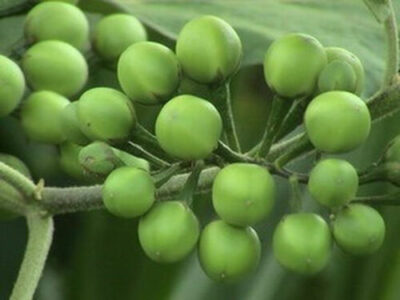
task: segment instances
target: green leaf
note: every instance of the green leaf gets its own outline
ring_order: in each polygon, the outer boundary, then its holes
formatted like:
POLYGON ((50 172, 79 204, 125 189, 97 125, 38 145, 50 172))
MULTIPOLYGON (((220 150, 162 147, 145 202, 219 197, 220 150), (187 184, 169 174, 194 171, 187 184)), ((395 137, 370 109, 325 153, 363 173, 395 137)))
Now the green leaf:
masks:
POLYGON ((28 9, 32 6, 32 1, 28 0, 0 0, 0 17, 9 16, 11 15, 20 13, 28 9))
MULTIPOLYGON (((384 59, 385 47, 384 34, 380 26, 370 14, 364 4, 360 1, 316 0, 302 0, 276 1, 272 0, 256 1, 210 1, 198 2, 176 1, 172 2, 159 1, 138 3, 126 0, 102 0, 109 3, 113 3, 121 9, 138 17, 150 27, 171 38, 175 38, 184 24, 194 17, 205 14, 213 14, 221 17, 231 24, 237 31, 243 43, 244 49, 243 65, 252 65, 262 63, 265 52, 272 40, 288 32, 304 32, 312 35, 319 39, 325 46, 334 46, 343 47, 359 56, 365 66, 367 78, 366 95, 370 95, 380 86, 384 67, 384 59)), ((400 9, 400 4, 396 3, 397 9, 400 9)))
POLYGON ((370 10, 377 20, 378 22, 383 23, 387 18, 390 14, 390 5, 388 0, 363 0, 364 2, 370 10))

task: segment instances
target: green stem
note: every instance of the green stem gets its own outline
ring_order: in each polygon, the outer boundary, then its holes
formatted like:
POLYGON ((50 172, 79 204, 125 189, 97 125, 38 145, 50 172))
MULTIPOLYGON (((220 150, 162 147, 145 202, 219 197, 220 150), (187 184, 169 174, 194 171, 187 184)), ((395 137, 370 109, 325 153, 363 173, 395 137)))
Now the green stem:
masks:
POLYGON ((387 4, 390 10, 390 13, 386 20, 385 19, 384 26, 385 30, 387 39, 387 49, 386 68, 384 77, 383 88, 384 89, 387 87, 392 85, 395 81, 398 73, 399 63, 399 42, 397 24, 396 18, 393 5, 392 0, 387 0, 387 4))
POLYGON ((301 197, 302 199, 302 194, 300 189, 298 177, 295 175, 293 175, 289 177, 289 181, 291 188, 291 198, 290 205, 293 212, 297 212, 301 210, 302 204, 301 197))
POLYGON ((159 168, 167 167, 171 165, 167 162, 148 151, 141 146, 129 141, 128 144, 132 147, 135 152, 136 155, 139 155, 145 159, 149 161, 155 166, 159 168))
POLYGON ((258 157, 266 157, 269 152, 271 147, 282 124, 282 121, 289 110, 292 104, 292 102, 288 99, 284 99, 276 95, 273 100, 271 111, 269 115, 266 127, 264 134, 260 143, 260 147, 257 154, 258 157))
POLYGON ((30 300, 32 299, 42 274, 47 256, 52 242, 53 232, 53 226, 54 226, 52 217, 42 217, 39 212, 35 211, 27 215, 28 235, 28 240, 22 264, 13 290, 11 295, 10 300, 30 300))
POLYGON ((22 174, 14 169, 0 161, 0 177, 7 182, 13 186, 25 196, 29 199, 33 197, 39 200, 41 196, 37 187, 32 181, 22 174))
POLYGON ((400 204, 400 192, 396 192, 394 193, 386 194, 382 195, 372 196, 358 197, 353 200, 352 203, 361 203, 375 205, 380 205, 399 206, 400 204))
POLYGON ((310 151, 314 149, 306 134, 304 134, 300 140, 290 148, 288 148, 286 152, 285 152, 277 158, 275 159, 274 164, 277 169, 280 169, 294 159, 300 156, 306 152, 310 151))
POLYGON ((225 108, 223 111, 223 118, 224 128, 227 138, 228 144, 234 151, 241 152, 241 148, 236 129, 236 127, 233 114, 232 101, 230 89, 230 84, 229 82, 225 84, 225 108))
POLYGON ((167 182, 168 182, 171 177, 175 175, 180 171, 182 170, 182 165, 180 164, 174 164, 164 170, 161 171, 153 176, 155 182, 155 186, 160 187, 167 182))
POLYGON ((179 199, 186 202, 190 207, 191 205, 194 197, 193 197, 198 185, 199 180, 201 172, 204 166, 204 161, 202 160, 198 160, 195 164, 192 171, 184 185, 182 190, 178 197, 178 199, 179 199))

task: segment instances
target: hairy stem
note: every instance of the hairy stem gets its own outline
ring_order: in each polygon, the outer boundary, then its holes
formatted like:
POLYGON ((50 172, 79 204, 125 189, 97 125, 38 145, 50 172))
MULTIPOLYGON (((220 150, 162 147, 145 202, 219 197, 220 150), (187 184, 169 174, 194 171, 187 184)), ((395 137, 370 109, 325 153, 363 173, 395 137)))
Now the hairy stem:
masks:
POLYGON ((27 222, 29 233, 28 240, 22 264, 10 298, 10 300, 29 300, 33 299, 33 296, 39 282, 51 244, 53 235, 53 226, 54 226, 52 217, 48 216, 44 217, 39 214, 41 212, 35 211, 27 215, 27 222))
POLYGON ((393 193, 381 195, 369 196, 362 197, 358 197, 353 200, 352 203, 356 202, 357 203, 361 203, 375 205, 389 205, 396 206, 400 205, 400 192, 397 192, 393 193))
POLYGON ((235 123, 233 113, 232 101, 230 89, 230 84, 226 82, 225 87, 225 106, 223 118, 224 118, 224 128, 226 133, 229 146, 235 151, 241 152, 241 148, 238 137, 235 123))
POLYGON ((40 194, 38 190, 36 185, 29 179, 25 176, 19 172, 2 162, 0 162, 0 177, 7 182, 13 186, 25 196, 28 198, 36 197, 34 198, 40 199, 40 194))
POLYGON ((387 47, 386 70, 384 76, 383 89, 393 84, 394 83, 398 72, 399 64, 399 45, 398 32, 396 18, 393 6, 392 0, 388 0, 388 5, 390 8, 390 13, 386 20, 385 19, 384 26, 385 30, 387 39, 387 47))

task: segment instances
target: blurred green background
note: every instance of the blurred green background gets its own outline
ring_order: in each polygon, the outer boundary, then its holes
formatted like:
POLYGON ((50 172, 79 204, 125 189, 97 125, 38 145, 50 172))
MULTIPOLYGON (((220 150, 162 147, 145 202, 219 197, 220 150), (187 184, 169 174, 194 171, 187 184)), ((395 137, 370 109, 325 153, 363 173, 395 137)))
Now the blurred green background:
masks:
MULTIPOLYGON (((120 220, 102 211, 57 216, 54 243, 36 296, 37 300, 70 300, 169 299, 173 300, 228 299, 262 300, 309 299, 394 300, 400 299, 400 207, 381 207, 387 226, 387 236, 382 249, 372 256, 363 258, 352 257, 335 248, 328 268, 315 277, 302 277, 283 270, 273 257, 271 249, 271 233, 283 214, 290 211, 288 204, 290 191, 286 182, 276 177, 279 187, 279 196, 273 212, 265 222, 256 227, 263 245, 262 261, 256 272, 241 282, 229 285, 211 282, 202 272, 195 253, 179 264, 159 265, 147 259, 137 243, 137 220, 120 220)), ((287 32, 304 32, 315 36, 326 46, 342 46, 358 55, 365 66, 367 78, 364 97, 368 97, 379 87, 383 72, 385 55, 385 41, 382 27, 360 0, 224 1, 188 1, 80 0, 80 7, 86 11, 93 28, 100 16, 120 10, 133 14, 145 23, 152 39, 173 47, 176 35, 185 22, 199 14, 213 14, 222 17, 236 28, 245 47, 242 68, 232 83, 235 116, 241 141, 246 150, 255 144, 262 134, 269 108, 270 92, 264 82, 260 64, 267 48, 273 39, 287 32)), ((59 166, 59 155, 56 147, 32 142, 25 137, 15 116, 0 119, 0 151, 16 155, 27 163, 36 179, 45 178, 47 185, 67 186, 79 184, 62 172, 59 166)), ((0 299, 8 299, 24 250, 26 235, 24 219, 0 223, 0 299)), ((363 147, 345 156, 361 170, 377 159, 388 141, 400 132, 400 117, 396 114, 375 125, 368 141, 363 147)), ((0 18, 0 53, 8 54, 14 43, 22 38, 24 11, 18 14, 0 18)), ((91 65, 91 79, 87 86, 108 86, 118 88, 115 73, 99 64, 91 65)), ((195 198, 194 209, 203 224, 215 217, 209 196, 195 198)), ((138 119, 151 130, 159 108, 138 107, 138 119)), ((372 184, 361 188, 360 194, 379 194, 394 188, 385 184, 372 184)), ((317 206, 304 189, 304 210, 319 211, 326 218, 329 213, 317 206)), ((308 171, 312 163, 312 158, 307 158, 289 165, 292 169, 308 171)), ((0 0, 0 12, 13 6, 26 4, 27 0, 0 0)), ((400 17, 400 1, 395 0, 396 11, 400 17)))

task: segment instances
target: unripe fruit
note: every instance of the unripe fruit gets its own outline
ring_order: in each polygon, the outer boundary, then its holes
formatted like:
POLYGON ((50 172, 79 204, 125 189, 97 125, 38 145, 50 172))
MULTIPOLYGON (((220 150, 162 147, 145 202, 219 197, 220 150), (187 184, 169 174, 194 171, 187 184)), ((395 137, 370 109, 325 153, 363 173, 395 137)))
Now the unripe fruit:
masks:
POLYGON ((319 150, 330 153, 337 153, 346 152, 354 149, 361 145, 365 141, 369 134, 371 125, 371 117, 367 106, 358 96, 344 91, 330 91, 322 94, 314 98, 308 106, 305 115, 305 125, 308 136, 313 145, 319 150))
POLYGON ((1 85, 0 90, 0 117, 3 117, 9 114, 17 107, 21 100, 25 90, 25 81, 24 76, 21 70, 17 64, 5 56, 0 55, 0 81, 1 85))
POLYGON ((234 73, 238 69, 242 54, 242 45, 239 37, 233 28, 226 21, 214 16, 201 16, 187 23, 183 28, 179 34, 176 45, 176 53, 183 70, 186 75, 196 81, 209 84, 223 81, 234 73))
POLYGON ((175 54, 168 48, 160 44, 152 42, 140 42, 132 45, 123 52, 118 62, 118 79, 121 87, 131 100, 144 104, 156 104, 168 100, 178 87, 180 78, 180 68, 175 54))
POLYGON ((371 254, 379 249, 383 243, 385 232, 385 224, 383 219, 379 213, 374 209, 368 206, 360 204, 351 204, 337 213, 333 222, 333 233, 336 243, 345 251, 354 255, 366 255, 371 254))
POLYGON ((335 207, 343 205, 351 201, 356 195, 358 188, 358 175, 356 170, 351 164, 344 160, 331 158, 333 159, 326 159, 321 161, 312 169, 308 183, 308 188, 313 198, 321 204, 330 207, 335 207))
POLYGON ((72 46, 64 42, 58 41, 44 41, 34 45, 26 51, 22 59, 22 67, 28 83, 34 90, 50 90, 61 94, 67 97, 72 96, 79 92, 86 83, 88 75, 88 67, 84 57, 79 51, 72 46))
POLYGON ((57 2, 64 2, 72 4, 76 4, 80 1, 78 0, 38 0, 38 2, 48 2, 52 1, 57 2))
POLYGON ((138 230, 140 244, 148 257, 155 261, 165 263, 172 263, 183 259, 193 250, 198 240, 200 229, 197 218, 189 207, 185 203, 178 201, 168 201, 157 204, 145 215, 140 219, 138 230))
POLYGON ((315 90, 319 74, 327 63, 327 57, 324 49, 320 42, 313 37, 305 34, 295 33, 293 34, 288 34, 273 42, 267 52, 264 61, 264 73, 266 81, 271 88, 279 95, 283 97, 292 98, 307 96, 312 94, 315 90))
POLYGON ((218 281, 226 281, 230 282, 235 281, 247 275, 256 269, 260 259, 261 251, 261 245, 257 234, 252 227, 246 227, 242 228, 229 225, 221 220, 217 220, 210 223, 204 228, 201 234, 198 253, 202 268, 211 279, 218 281))
POLYGON ((170 100, 161 110, 156 121, 155 130, 158 141, 160 145, 168 154, 184 160, 204 159, 216 148, 222 129, 222 120, 216 108, 209 102, 200 98, 188 95, 181 95, 170 100))
POLYGON ((115 170, 108 176, 103 186, 102 193, 103 202, 109 212, 116 216, 126 218, 132 218, 140 216, 147 212, 151 207, 155 200, 155 186, 152 177, 145 171, 132 167, 123 167, 115 170))
POLYGON ((212 198, 214 207, 218 215, 226 222, 233 225, 243 226, 252 225, 264 219, 269 213, 274 203, 275 197, 275 184, 273 179, 266 168, 254 164, 240 163, 235 163, 229 165, 221 170, 216 177, 213 184, 212 193, 212 198))
POLYGON ((363 66, 359 58, 355 55, 349 51, 345 49, 336 47, 326 47, 325 50, 328 59, 328 63, 338 60, 342 62, 345 62, 351 65, 354 72, 356 76, 356 81, 355 88, 353 92, 358 95, 361 95, 364 87, 364 82, 365 74, 363 66))
POLYGON ((357 83, 357 79, 356 74, 352 67, 349 63, 342 61, 338 60, 334 60, 326 65, 319 75, 318 84, 318 88, 320 93, 337 90, 343 91, 347 91, 353 93, 356 91, 357 83))
POLYGON ((32 8, 27 15, 24 26, 25 36, 30 44, 31 43, 47 40, 57 40, 65 42, 81 50, 85 49, 88 45, 89 41, 89 23, 84 13, 77 7, 71 4, 60 2, 51 2, 53 1, 39 4, 32 8))
POLYGON ((81 145, 85 145, 89 143, 89 139, 85 136, 80 128, 77 112, 78 102, 70 102, 62 111, 61 116, 61 120, 63 132, 67 140, 76 144, 81 145))
POLYGON ((35 141, 46 143, 58 144, 64 141, 65 137, 62 128, 61 115, 63 110, 69 103, 68 99, 56 93, 48 91, 39 91, 31 94, 24 103, 21 110, 21 124, 28 137, 35 141))
POLYGON ((97 25, 94 35, 94 47, 98 54, 104 59, 110 61, 116 61, 123 52, 131 45, 135 43, 147 40, 147 34, 145 29, 141 22, 134 16, 126 14, 112 14, 101 19, 97 25))
POLYGON ((326 265, 329 259, 331 251, 331 235, 328 224, 318 215, 310 213, 298 213, 285 216, 280 222, 276 228, 273 237, 273 249, 276 259, 285 267, 295 272, 303 274, 314 274, 322 270, 326 265))
POLYGON ((74 144, 70 142, 66 142, 60 145, 60 165, 62 170, 68 175, 77 180, 81 181, 85 181, 88 179, 85 175, 83 169, 79 163, 78 156, 82 148, 81 146, 74 144))
POLYGON ((82 132, 88 137, 93 140, 99 140, 111 143, 117 143, 125 141, 129 138, 133 129, 136 124, 136 118, 134 109, 128 98, 122 93, 114 89, 101 87, 99 88, 94 88, 87 91, 81 96, 78 102, 78 118, 82 132))

